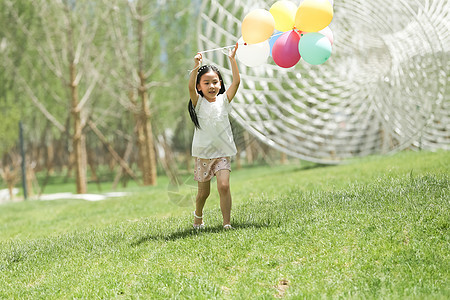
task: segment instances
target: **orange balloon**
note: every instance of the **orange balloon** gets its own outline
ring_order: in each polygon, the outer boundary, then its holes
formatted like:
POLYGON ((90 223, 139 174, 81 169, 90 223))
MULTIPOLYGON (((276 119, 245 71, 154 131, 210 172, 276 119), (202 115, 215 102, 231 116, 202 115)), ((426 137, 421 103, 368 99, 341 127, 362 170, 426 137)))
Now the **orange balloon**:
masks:
POLYGON ((300 5, 297 11, 295 18, 295 27, 301 31, 312 32, 317 32, 323 29, 329 25, 333 17, 333 8, 329 0, 304 0, 300 5))
POLYGON ((275 21, 271 13, 264 9, 256 9, 247 14, 244 19, 242 23, 242 36, 245 42, 249 44, 253 44, 260 43, 270 38, 275 28, 275 21))

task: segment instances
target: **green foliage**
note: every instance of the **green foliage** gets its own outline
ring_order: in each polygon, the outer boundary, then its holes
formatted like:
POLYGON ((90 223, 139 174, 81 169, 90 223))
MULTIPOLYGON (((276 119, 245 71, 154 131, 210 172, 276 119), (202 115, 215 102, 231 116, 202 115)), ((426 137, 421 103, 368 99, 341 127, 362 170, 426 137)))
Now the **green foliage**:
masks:
POLYGON ((418 298, 447 299, 450 293, 448 239, 449 219, 449 152, 427 153, 406 152, 394 156, 359 159, 347 165, 329 167, 296 165, 252 168, 233 172, 231 186, 234 199, 233 220, 235 230, 225 232, 221 227, 221 217, 215 189, 204 213, 208 229, 200 231, 191 230, 192 208, 181 208, 161 199, 167 183, 129 197, 94 203, 75 201, 32 202, 4 205, 0 211, 0 282, 0 298, 149 298, 240 299, 284 297, 289 299, 308 298, 375 298, 379 299, 418 298), (22 233, 38 227, 41 233, 29 237, 22 233), (18 226, 22 226, 17 239, 10 235, 18 226))
MULTIPOLYGON (((0 63, 0 154, 0 158, 18 143, 18 124, 25 106, 20 93, 18 91, 18 86, 15 75, 23 60, 25 49, 27 49, 28 42, 25 35, 16 25, 14 20, 14 16, 9 13, 5 1, 0 1, 0 54, 2 57, 2 63, 0 63), (5 61, 9 61, 7 57, 11 60, 11 64, 5 64, 5 61)), ((21 17, 23 22, 27 22, 33 18, 34 12, 33 8, 24 1, 16 1, 15 3, 18 13, 21 17)))
POLYGON ((2 157, 4 153, 8 152, 12 148, 17 145, 19 134, 19 128, 20 112, 18 106, 10 100, 0 97, 0 153, 0 157, 2 157))
MULTIPOLYGON (((196 21, 191 14, 194 10, 184 1, 92 1, 0 1, 0 53, 3 57, 0 63, 0 102, 4 99, 17 102, 24 120, 25 137, 29 143, 38 144, 61 138, 61 132, 51 123, 30 99, 32 94, 53 117, 71 133, 69 67, 71 50, 76 53, 78 77, 78 95, 81 100, 93 82, 98 81, 83 108, 89 118, 95 122, 110 141, 120 132, 132 137, 135 126, 133 116, 134 110, 123 104, 127 101, 130 87, 137 88, 136 69, 138 54, 136 11, 132 11, 131 6, 142 5, 144 44, 143 68, 149 82, 154 82, 149 91, 152 119, 156 135, 167 127, 175 128, 181 112, 185 114, 186 90, 178 87, 184 85, 188 67, 183 67, 195 51, 189 47, 195 37, 192 26, 196 21), (116 18, 118 27, 123 34, 117 37, 111 23, 116 18), (73 43, 71 46, 68 32, 72 28, 73 43), (121 61, 127 56, 128 61, 121 61)), ((90 145, 102 146, 95 137, 90 140, 90 145)))

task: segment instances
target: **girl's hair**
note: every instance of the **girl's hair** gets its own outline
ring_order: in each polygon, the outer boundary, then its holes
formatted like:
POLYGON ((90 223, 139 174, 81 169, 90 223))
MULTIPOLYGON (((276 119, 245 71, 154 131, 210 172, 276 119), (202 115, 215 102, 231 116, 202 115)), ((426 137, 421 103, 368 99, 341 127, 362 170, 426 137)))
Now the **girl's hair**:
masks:
MULTIPOLYGON (((204 65, 199 68, 195 87, 197 90, 197 86, 200 82, 201 77, 206 73, 210 72, 211 71, 215 72, 218 76, 221 84, 221 87, 218 94, 222 94, 226 92, 225 86, 223 82, 222 76, 219 70, 216 66, 210 65, 204 65)), ((200 127, 197 115, 191 99, 190 100, 188 106, 188 110, 192 121, 194 124, 196 128, 200 129, 200 127)), ((197 91, 199 95, 203 97, 204 96, 202 91, 197 91)))

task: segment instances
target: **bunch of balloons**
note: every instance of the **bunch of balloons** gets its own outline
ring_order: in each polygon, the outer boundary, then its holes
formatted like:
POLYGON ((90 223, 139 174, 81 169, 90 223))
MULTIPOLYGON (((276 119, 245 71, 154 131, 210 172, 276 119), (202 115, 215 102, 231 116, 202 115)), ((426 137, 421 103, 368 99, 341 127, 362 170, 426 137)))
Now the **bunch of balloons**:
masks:
POLYGON ((238 42, 240 46, 237 51, 237 57, 241 62, 250 67, 254 67, 266 63, 270 55, 277 65, 284 68, 290 68, 297 64, 301 58, 309 64, 318 65, 324 63, 331 55, 333 40, 333 34, 328 26, 333 18, 333 0, 303 0, 298 7, 290 1, 282 0, 273 4, 269 11, 262 9, 255 9, 246 15, 242 23, 242 36, 238 42))

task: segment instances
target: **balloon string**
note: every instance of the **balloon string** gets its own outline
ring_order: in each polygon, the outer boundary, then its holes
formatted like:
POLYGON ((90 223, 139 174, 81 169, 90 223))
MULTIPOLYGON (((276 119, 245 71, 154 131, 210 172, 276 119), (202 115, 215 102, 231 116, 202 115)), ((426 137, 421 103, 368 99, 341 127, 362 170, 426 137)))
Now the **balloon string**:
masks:
MULTIPOLYGON (((205 53, 222 50, 222 51, 225 55, 228 54, 224 51, 223 50, 229 49, 235 47, 235 45, 232 45, 228 46, 211 49, 206 50, 197 52, 201 54, 205 53)), ((269 38, 269 39, 273 37, 279 36, 285 33, 286 32, 279 32, 274 34, 269 38)), ((191 70, 188 70, 189 74, 198 69, 198 67, 191 70)), ((244 45, 247 45, 245 42, 244 45)), ((238 44, 241 45, 243 44, 238 44)))
POLYGON ((215 51, 227 49, 234 47, 236 45, 230 45, 232 46, 228 46, 212 49, 206 50, 198 52, 199 53, 201 54, 215 51))
MULTIPOLYGON (((202 51, 197 52, 201 54, 215 51, 223 50, 231 48, 232 48, 236 45, 232 45, 228 46, 222 47, 211 49, 206 50, 202 51)), ((279 32, 274 34, 268 39, 275 37, 281 35, 286 32, 279 32)), ((243 44, 245 45, 247 44, 245 43, 243 44)), ((241 45, 243 45, 242 44, 238 44, 241 45)))

